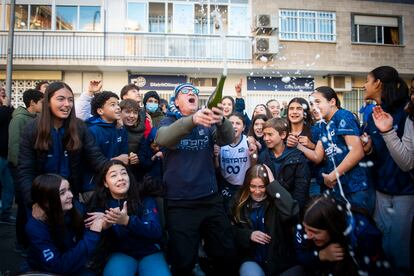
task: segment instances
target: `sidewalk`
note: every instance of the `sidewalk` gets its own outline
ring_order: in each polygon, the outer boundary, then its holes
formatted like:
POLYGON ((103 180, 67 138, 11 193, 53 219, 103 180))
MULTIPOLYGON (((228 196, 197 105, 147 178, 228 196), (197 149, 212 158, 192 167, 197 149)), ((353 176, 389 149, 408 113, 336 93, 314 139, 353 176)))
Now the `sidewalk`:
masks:
MULTIPOLYGON (((19 253, 15 252, 15 244, 16 238, 15 225, 0 223, 0 276, 16 275, 19 271, 20 266, 23 259, 19 253)), ((18 207, 14 204, 12 210, 13 215, 15 215, 18 207)))
POLYGON ((19 253, 14 252, 15 246, 15 225, 0 224, 0 275, 15 275, 19 270, 20 264, 23 260, 19 253))

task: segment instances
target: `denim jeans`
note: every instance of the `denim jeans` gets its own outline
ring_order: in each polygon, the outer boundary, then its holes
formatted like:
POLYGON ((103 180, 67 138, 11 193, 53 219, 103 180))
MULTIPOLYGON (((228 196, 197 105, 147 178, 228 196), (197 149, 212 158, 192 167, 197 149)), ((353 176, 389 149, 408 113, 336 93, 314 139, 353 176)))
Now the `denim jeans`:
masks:
POLYGON ((263 270, 259 264, 253 261, 245 261, 247 262, 243 262, 241 266, 240 265, 239 274, 241 276, 265 276, 265 274, 263 270))
POLYGON ((138 260, 132 257, 122 253, 115 253, 111 255, 104 269, 103 276, 110 276, 114 275, 121 276, 132 276, 137 274, 141 276, 167 276, 171 275, 169 269, 162 252, 159 252, 146 256, 140 260, 138 260))
POLYGON ((0 157, 0 181, 2 185, 2 191, 1 198, 2 202, 1 213, 1 218, 8 218, 11 214, 11 209, 13 204, 14 194, 14 187, 12 177, 9 168, 8 164, 8 160, 4 159, 5 158, 0 157))
POLYGON ((376 191, 376 206, 374 216, 376 224, 383 234, 383 248, 393 267, 398 270, 398 275, 409 275, 410 259, 410 239, 413 216, 414 216, 414 195, 389 195, 376 191))

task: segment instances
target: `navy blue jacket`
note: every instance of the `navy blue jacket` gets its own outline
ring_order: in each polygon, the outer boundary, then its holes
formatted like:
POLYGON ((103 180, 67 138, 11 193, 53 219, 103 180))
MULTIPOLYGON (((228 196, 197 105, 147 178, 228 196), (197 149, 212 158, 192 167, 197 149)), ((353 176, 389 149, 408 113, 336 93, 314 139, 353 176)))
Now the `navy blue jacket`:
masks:
POLYGON ((100 148, 105 157, 109 159, 118 156, 122 154, 128 154, 128 134, 124 127, 118 128, 116 127, 116 123, 108 123, 103 120, 98 116, 93 116, 85 121, 90 131, 95 138, 96 143, 100 148))
POLYGON ((229 143, 234 136, 234 132, 228 133, 231 127, 231 123, 227 120, 219 127, 214 126, 209 128, 198 125, 196 126, 192 125, 192 116, 184 117, 178 120, 172 116, 167 116, 161 121, 156 140, 158 142, 160 132, 164 131, 163 127, 167 127, 174 124, 182 125, 183 137, 174 148, 165 148, 164 163, 164 171, 163 180, 167 188, 166 198, 172 200, 190 200, 205 197, 214 194, 218 190, 213 157, 213 148, 216 138, 219 145, 224 145, 229 143), (183 124, 189 124, 191 128, 187 131, 183 124), (226 136, 224 140, 220 141, 220 136, 226 136))
MULTIPOLYGON (((156 201, 150 197, 143 198, 142 206, 138 206, 138 215, 130 215, 129 222, 127 226, 115 224, 108 229, 104 231, 104 235, 108 238, 111 252, 121 252, 139 260, 146 256, 160 251, 160 245, 162 234, 162 230, 156 201)), ((124 200, 119 200, 111 199, 106 202, 106 208, 114 208, 118 207, 122 208, 124 200)))
MULTIPOLYGON (((20 143, 18 163, 20 188, 23 194, 25 203, 29 204, 31 201, 31 188, 34 178, 39 175, 46 173, 53 173, 48 171, 45 165, 51 152, 35 150, 34 148, 37 132, 38 119, 37 119, 27 124, 23 131, 20 143)), ((103 168, 107 160, 102 154, 96 145, 93 137, 88 130, 85 125, 81 120, 77 119, 78 131, 82 146, 80 150, 68 152, 70 171, 70 175, 68 178, 72 190, 75 197, 82 191, 83 178, 85 171, 85 167, 92 171, 97 172, 103 168)))
POLYGON ((77 241, 74 233, 67 233, 64 239, 64 250, 59 250, 52 238, 51 233, 47 224, 30 216, 30 217, 26 225, 26 231, 30 243, 28 256, 27 260, 31 269, 40 271, 66 275, 76 275, 76 273, 82 270, 89 259, 92 255, 97 245, 100 238, 100 233, 94 232, 86 229, 82 240, 77 241))
POLYGON ((149 175, 150 176, 154 179, 162 180, 163 174, 163 160, 158 158, 154 160, 151 160, 152 156, 155 154, 151 147, 151 143, 152 143, 154 139, 149 137, 145 138, 147 139, 142 139, 140 143, 138 157, 139 155, 139 161, 140 169, 142 169, 145 175, 149 175))
MULTIPOLYGON (((410 172, 403 172, 394 161, 389 152, 380 131, 376 127, 372 117, 372 115, 368 120, 366 129, 364 130, 371 136, 374 152, 368 157, 372 158, 374 165, 372 169, 373 173, 373 182, 377 191, 384 193, 394 195, 414 195, 414 178, 410 176, 410 172)), ((405 103, 402 103, 398 108, 391 110, 383 104, 382 107, 386 112, 390 113, 393 118, 393 124, 399 138, 403 137, 405 121, 407 117, 407 113, 404 112, 405 103)), ((414 170, 411 170, 411 174, 413 174, 414 170)))
POLYGON ((248 135, 249 130, 251 126, 251 121, 249 117, 245 111, 245 102, 243 98, 236 98, 235 101, 235 106, 234 111, 237 112, 238 112, 243 115, 244 118, 245 128, 243 132, 243 134, 248 135))
POLYGON ((309 185, 311 176, 308 161, 305 157, 302 152, 295 148, 291 148, 285 147, 284 151, 280 157, 276 158, 273 152, 267 148, 261 152, 258 163, 267 165, 271 170, 276 180, 291 194, 294 199, 298 201, 301 210, 303 210, 308 201, 309 195, 309 185))

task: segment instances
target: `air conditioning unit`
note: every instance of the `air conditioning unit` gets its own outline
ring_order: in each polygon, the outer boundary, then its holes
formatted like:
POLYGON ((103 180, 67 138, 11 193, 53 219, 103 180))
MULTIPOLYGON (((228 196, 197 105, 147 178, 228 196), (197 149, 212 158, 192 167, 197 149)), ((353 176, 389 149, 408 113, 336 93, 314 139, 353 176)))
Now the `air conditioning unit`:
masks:
POLYGON ((256 16, 256 28, 266 28, 273 29, 278 28, 278 17, 275 15, 264 14, 260 14, 256 16))
POLYGON ((255 54, 277 54, 279 49, 279 47, 278 38, 274 36, 256 36, 255 38, 254 51, 255 54))
POLYGON ((351 76, 346 76, 330 75, 332 76, 328 76, 328 80, 329 86, 335 90, 335 91, 340 92, 348 91, 352 91, 352 81, 351 76))

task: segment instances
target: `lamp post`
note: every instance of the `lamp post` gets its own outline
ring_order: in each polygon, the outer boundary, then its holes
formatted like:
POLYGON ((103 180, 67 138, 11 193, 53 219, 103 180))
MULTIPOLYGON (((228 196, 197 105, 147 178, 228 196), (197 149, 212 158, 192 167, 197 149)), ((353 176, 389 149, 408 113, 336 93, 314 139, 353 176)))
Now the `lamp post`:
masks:
POLYGON ((9 105, 11 100, 12 88, 12 82, 13 60, 13 55, 14 35, 15 13, 15 0, 11 0, 10 3, 10 20, 8 38, 7 60, 6 79, 6 91, 7 97, 9 102, 7 104, 9 105))

